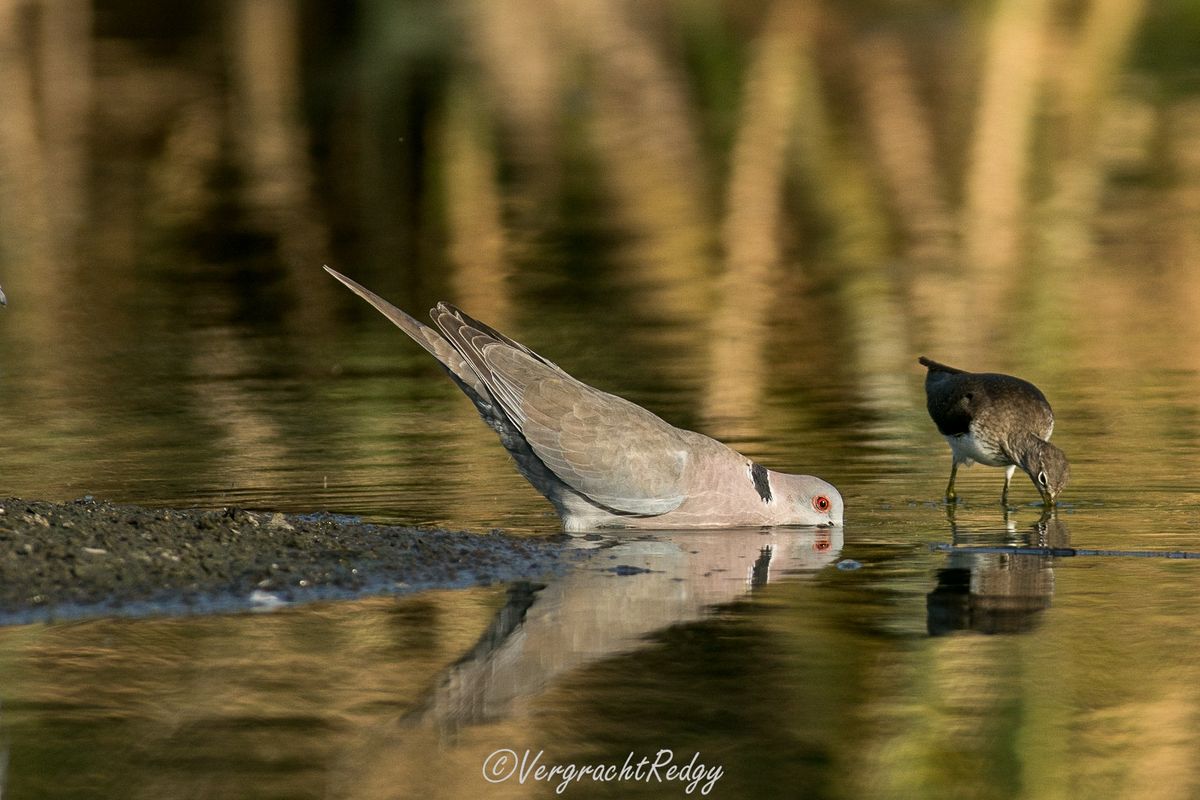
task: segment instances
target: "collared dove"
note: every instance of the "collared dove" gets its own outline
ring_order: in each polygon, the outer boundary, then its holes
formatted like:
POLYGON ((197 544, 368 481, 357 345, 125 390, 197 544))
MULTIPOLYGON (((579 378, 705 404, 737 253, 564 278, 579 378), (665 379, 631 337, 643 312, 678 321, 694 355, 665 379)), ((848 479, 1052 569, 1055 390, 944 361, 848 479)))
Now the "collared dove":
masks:
POLYGON ((947 502, 956 501, 954 483, 958 467, 976 462, 989 466, 1007 468, 1001 502, 1007 506, 1010 481, 1018 466, 1029 475, 1047 507, 1052 505, 1069 480, 1069 465, 1065 454, 1049 441, 1054 425, 1053 411, 1043 393, 1030 382, 1008 375, 989 373, 972 373, 944 365, 922 356, 918 362, 927 368, 925 383, 928 412, 952 450, 952 470, 946 492, 947 502))
POLYGON ((674 427, 642 407, 579 382, 549 360, 443 302, 430 311, 436 329, 422 323, 345 276, 325 266, 326 271, 360 296, 433 355, 475 406, 484 420, 496 431, 523 476, 552 503, 568 532, 602 528, 675 529, 712 527, 843 524, 843 499, 834 485, 816 477, 772 472, 708 436, 674 427))

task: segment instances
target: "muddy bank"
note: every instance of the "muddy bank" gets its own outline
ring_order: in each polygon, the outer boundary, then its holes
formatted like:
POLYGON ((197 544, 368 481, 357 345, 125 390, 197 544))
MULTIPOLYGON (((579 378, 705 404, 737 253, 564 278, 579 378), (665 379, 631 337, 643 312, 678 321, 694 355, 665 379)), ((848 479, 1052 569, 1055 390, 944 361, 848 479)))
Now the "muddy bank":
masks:
POLYGON ((314 599, 546 577, 564 569, 572 552, 565 536, 549 540, 368 524, 349 517, 330 515, 284 515, 235 509, 209 510, 154 509, 82 500, 62 504, 9 498, 0 501, 0 624, 39 619, 115 613, 145 613, 235 609, 314 599))

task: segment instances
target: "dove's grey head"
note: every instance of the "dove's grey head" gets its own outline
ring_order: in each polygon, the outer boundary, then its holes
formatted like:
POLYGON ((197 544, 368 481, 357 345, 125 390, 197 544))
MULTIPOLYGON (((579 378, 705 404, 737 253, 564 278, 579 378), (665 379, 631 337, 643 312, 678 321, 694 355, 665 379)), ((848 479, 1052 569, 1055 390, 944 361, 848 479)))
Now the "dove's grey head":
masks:
POLYGON ((831 484, 817 477, 771 472, 770 481, 776 500, 787 517, 787 525, 826 525, 841 526, 843 522, 844 503, 839 491, 831 484))

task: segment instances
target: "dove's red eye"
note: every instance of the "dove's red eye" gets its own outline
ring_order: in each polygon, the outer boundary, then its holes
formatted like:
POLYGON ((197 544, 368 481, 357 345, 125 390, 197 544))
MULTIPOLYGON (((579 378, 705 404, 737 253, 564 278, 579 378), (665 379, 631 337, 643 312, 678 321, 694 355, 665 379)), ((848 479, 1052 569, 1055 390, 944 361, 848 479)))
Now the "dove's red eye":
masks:
POLYGON ((820 512, 828 512, 831 507, 831 502, 825 495, 820 495, 813 498, 812 503, 815 509, 820 512))

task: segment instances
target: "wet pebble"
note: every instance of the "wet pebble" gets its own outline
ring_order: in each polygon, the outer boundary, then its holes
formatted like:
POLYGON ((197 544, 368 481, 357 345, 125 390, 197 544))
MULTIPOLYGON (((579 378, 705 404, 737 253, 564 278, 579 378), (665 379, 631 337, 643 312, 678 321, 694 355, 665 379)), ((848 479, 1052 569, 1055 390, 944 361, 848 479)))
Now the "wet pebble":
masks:
POLYGON ((606 571, 612 572, 619 576, 627 576, 645 573, 649 573, 655 571, 650 569, 631 565, 621 564, 607 569, 606 571))

